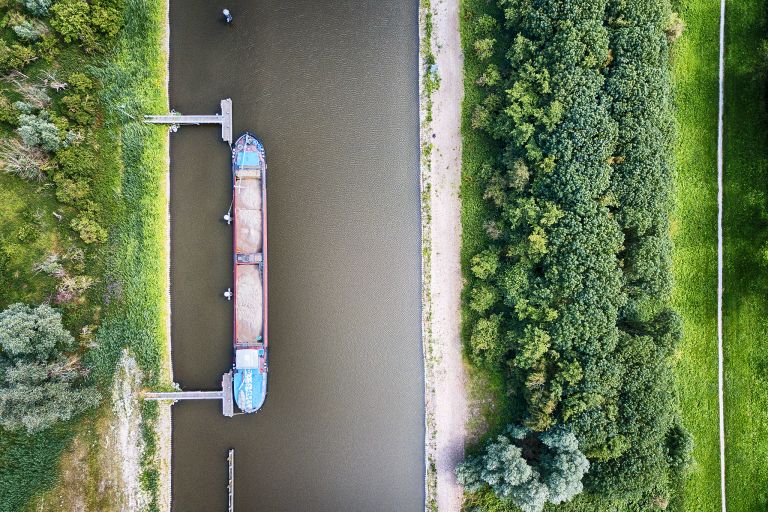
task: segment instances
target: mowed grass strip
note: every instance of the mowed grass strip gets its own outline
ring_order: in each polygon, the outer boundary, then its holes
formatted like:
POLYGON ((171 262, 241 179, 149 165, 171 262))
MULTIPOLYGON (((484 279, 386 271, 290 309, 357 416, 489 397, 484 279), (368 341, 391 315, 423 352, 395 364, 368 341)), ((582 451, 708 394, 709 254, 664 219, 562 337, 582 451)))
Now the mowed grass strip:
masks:
POLYGON ((764 511, 768 500, 768 466, 764 463, 768 456, 768 353, 765 348, 768 337, 768 261, 765 256, 768 245, 768 207, 765 199, 768 188, 768 143, 767 128, 765 54, 758 49, 766 38, 766 17, 768 6, 766 0, 742 0, 727 3, 726 40, 724 211, 724 319, 726 466, 727 501, 729 509, 735 511, 764 511))
POLYGON ((720 510, 717 336, 716 310, 717 304, 717 125, 718 105, 719 3, 711 0, 682 0, 679 4, 679 12, 685 23, 684 33, 673 47, 673 73, 678 131, 675 151, 676 159, 675 208, 672 221, 674 289, 673 298, 674 306, 684 319, 684 336, 676 357, 676 373, 684 423, 694 436, 694 465, 685 482, 682 496, 673 502, 673 509, 700 512, 720 510))

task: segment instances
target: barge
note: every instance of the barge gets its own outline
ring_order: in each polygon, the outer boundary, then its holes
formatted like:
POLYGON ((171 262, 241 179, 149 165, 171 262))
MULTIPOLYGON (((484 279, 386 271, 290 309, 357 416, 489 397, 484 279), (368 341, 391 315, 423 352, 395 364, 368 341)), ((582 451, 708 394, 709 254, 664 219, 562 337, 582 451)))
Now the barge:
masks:
POLYGON ((232 204, 234 275, 234 333, 233 337, 234 351, 232 386, 235 403, 243 413, 257 412, 264 403, 267 391, 268 351, 268 294, 266 186, 266 164, 264 147, 260 141, 247 131, 238 138, 232 148, 232 181, 233 193, 232 204))

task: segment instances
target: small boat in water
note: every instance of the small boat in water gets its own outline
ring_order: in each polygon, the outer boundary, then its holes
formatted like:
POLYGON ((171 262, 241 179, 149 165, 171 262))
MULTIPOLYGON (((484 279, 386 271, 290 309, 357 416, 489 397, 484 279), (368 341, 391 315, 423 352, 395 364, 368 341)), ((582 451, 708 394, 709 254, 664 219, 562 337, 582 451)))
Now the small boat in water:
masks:
POLYGON ((260 409, 266 399, 268 362, 267 353, 268 346, 267 313, 267 255, 266 164, 264 147, 258 139, 246 132, 237 139, 232 150, 232 162, 234 249, 234 370, 232 386, 235 401, 239 409, 245 413, 252 413, 260 409))

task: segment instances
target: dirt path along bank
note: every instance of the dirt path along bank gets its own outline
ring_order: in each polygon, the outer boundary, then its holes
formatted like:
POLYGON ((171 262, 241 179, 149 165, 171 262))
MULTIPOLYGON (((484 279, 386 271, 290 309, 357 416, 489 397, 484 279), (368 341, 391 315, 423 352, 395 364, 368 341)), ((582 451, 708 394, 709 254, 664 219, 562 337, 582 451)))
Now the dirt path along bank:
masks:
POLYGON ((459 29, 459 0, 432 0, 432 31, 430 43, 436 66, 435 72, 439 77, 439 87, 431 93, 432 121, 422 127, 431 146, 425 200, 429 201, 429 221, 425 227, 429 240, 425 281, 429 315, 425 327, 427 364, 427 451, 429 458, 428 476, 435 480, 427 485, 427 509, 443 512, 460 511, 463 489, 455 480, 455 467, 463 459, 468 415, 465 373, 460 335, 462 277, 460 263, 461 227, 459 190, 461 181, 461 106, 463 95, 463 59, 459 29))

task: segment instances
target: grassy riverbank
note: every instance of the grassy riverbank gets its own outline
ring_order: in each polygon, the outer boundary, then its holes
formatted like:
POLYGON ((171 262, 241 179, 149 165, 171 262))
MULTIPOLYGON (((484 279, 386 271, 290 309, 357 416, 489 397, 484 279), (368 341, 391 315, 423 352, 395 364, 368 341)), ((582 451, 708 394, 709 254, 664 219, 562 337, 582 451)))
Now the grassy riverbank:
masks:
POLYGON ((437 512, 437 472, 436 461, 437 435, 435 419, 435 342, 432 326, 433 319, 432 308, 432 238, 431 233, 432 213, 432 162, 431 158, 433 147, 430 137, 432 131, 433 105, 432 94, 439 84, 432 70, 435 60, 431 43, 433 27, 433 13, 430 0, 421 0, 419 4, 419 106, 420 128, 420 194, 421 240, 422 318, 422 347, 424 362, 425 400, 425 506, 428 511, 437 512))
POLYGON ((694 436, 694 466, 684 485, 684 500, 676 505, 679 510, 702 511, 719 510, 719 468, 716 303, 717 297, 717 192, 716 169, 718 93, 718 43, 719 7, 718 3, 699 0, 683 0, 680 6, 680 14, 685 23, 685 30, 673 49, 673 69, 678 137, 675 149, 677 162, 676 203, 672 224, 673 243, 674 297, 675 307, 684 319, 684 337, 677 352, 676 377, 680 393, 684 423, 694 436))
MULTIPOLYGON (((115 4, 121 27, 116 37, 100 41, 101 54, 52 38, 51 44, 60 47, 22 70, 34 82, 51 70, 63 81, 76 72, 85 73, 94 84, 92 116, 76 128, 87 138, 76 150, 83 151, 78 162, 88 174, 87 198, 89 211, 98 211, 98 220, 109 235, 103 242, 86 243, 71 232, 68 219, 79 214, 80 204, 61 201, 60 181, 54 184, 49 173, 39 182, 29 182, 8 174, 0 175, 1 194, 12 194, 13 201, 1 201, 0 230, 4 240, 4 258, 0 276, 5 284, 0 292, 1 306, 18 301, 34 303, 51 299, 56 292, 56 279, 34 268, 49 255, 57 254, 68 273, 87 273, 94 283, 76 302, 59 304, 66 325, 79 336, 81 359, 104 396, 108 396, 116 366, 124 347, 136 358, 145 376, 144 385, 154 385, 165 380, 167 295, 166 244, 166 131, 160 127, 147 127, 139 122, 141 114, 166 110, 166 55, 163 49, 166 17, 166 2, 127 0, 115 4), (28 234, 31 219, 35 228, 28 234)), ((99 428, 108 428, 109 403, 79 420, 61 424, 33 436, 3 432, 0 441, 0 511, 22 510, 32 498, 53 485, 59 475, 57 460, 76 435, 75 445, 84 447, 89 467, 98 463, 101 446, 91 441, 100 439, 99 428)), ((157 411, 149 407, 141 409, 144 415, 141 485, 153 498, 151 508, 157 509, 158 467, 153 422, 157 411)), ((87 470, 75 481, 80 489, 66 489, 73 499, 84 500, 88 510, 120 509, 119 503, 105 503, 99 487, 100 470, 87 470)), ((53 115, 67 116, 64 93, 51 91, 53 115)), ((12 126, 3 128, 11 134, 12 126)))
MULTIPOLYGON (((121 142, 122 180, 124 210, 112 234, 115 258, 110 261, 109 280, 121 284, 122 296, 113 309, 107 309, 101 332, 99 349, 93 352, 95 365, 107 375, 113 373, 117 358, 125 346, 136 358, 143 373, 143 385, 149 387, 168 382, 170 375, 170 355, 168 351, 168 271, 167 218, 168 206, 167 131, 165 127, 144 125, 140 120, 144 113, 167 111, 168 105, 166 85, 167 57, 165 41, 167 3, 147 0, 125 0, 124 23, 114 59, 103 70, 102 80, 105 85, 103 100, 110 117, 108 127, 121 142)), ((158 404, 141 404, 143 446, 141 484, 152 497, 151 509, 159 509, 161 468, 155 425, 158 420, 158 404)), ((170 444, 170 439, 160 441, 170 444)))
POLYGON ((726 465, 728 506, 730 510, 749 511, 764 510, 768 501, 768 468, 763 462, 768 456, 768 358, 765 349, 765 340, 768 335, 768 153, 766 83, 768 79, 768 64, 765 51, 756 51, 768 37, 768 3, 764 0, 745 0, 727 3, 726 42, 724 146, 725 156, 724 181, 724 318, 726 465))

